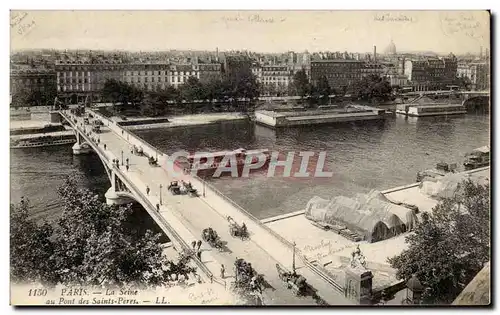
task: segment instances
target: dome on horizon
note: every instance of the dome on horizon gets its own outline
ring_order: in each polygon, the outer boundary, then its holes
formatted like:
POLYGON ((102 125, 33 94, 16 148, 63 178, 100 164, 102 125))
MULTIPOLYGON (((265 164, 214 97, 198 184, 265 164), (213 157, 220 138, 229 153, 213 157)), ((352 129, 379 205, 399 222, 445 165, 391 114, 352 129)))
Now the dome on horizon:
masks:
POLYGON ((390 43, 387 47, 384 52, 386 53, 384 54, 392 54, 392 55, 396 54, 396 47, 392 39, 390 43))

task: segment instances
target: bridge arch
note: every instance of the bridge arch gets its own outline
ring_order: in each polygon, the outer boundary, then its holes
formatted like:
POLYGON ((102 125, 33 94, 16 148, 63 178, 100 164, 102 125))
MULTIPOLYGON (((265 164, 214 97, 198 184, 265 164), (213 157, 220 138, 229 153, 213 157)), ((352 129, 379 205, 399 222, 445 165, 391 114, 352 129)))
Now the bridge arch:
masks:
POLYGON ((476 95, 465 99, 462 103, 463 106, 469 111, 485 110, 489 110, 490 100, 490 96, 488 95, 476 95))

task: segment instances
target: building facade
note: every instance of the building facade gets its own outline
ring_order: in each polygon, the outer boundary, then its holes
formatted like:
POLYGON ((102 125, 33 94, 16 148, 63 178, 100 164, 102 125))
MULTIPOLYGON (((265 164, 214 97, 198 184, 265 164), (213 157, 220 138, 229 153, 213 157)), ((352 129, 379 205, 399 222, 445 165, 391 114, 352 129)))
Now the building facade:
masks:
POLYGON ((13 67, 10 72, 10 89, 11 101, 19 106, 30 105, 28 104, 22 104, 24 98, 21 94, 25 95, 32 95, 38 106, 39 105, 51 105, 54 103, 54 99, 56 95, 56 74, 54 70, 50 69, 24 68, 13 67))
POLYGON ((201 63, 197 65, 197 70, 199 71, 199 75, 198 77, 201 82, 204 83, 213 82, 211 81, 220 80, 222 77, 222 65, 219 63, 201 63))
POLYGON ((430 90, 447 89, 448 86, 453 85, 456 79, 458 63, 456 57, 451 54, 445 58, 428 58, 420 60, 406 60, 404 68, 404 73, 408 78, 415 91, 423 91, 430 90))
POLYGON ((322 76, 325 76, 331 88, 338 90, 348 89, 358 80, 371 71, 364 72, 366 64, 362 61, 353 59, 339 59, 335 60, 315 60, 311 61, 311 82, 316 85, 322 76))
POLYGON ((186 82, 190 76, 196 77, 201 81, 206 82, 221 77, 221 64, 183 64, 173 65, 165 63, 94 63, 56 62, 54 75, 56 84, 57 93, 60 100, 66 103, 73 103, 82 102, 86 100, 96 101, 100 101, 100 92, 104 86, 105 82, 110 79, 124 82, 146 91, 151 91, 163 89, 169 86, 178 87, 186 82))
POLYGON ((401 88, 405 87, 407 86, 409 82, 407 77, 405 75, 401 74, 393 73, 389 73, 391 74, 387 74, 386 77, 392 87, 396 87, 397 86, 401 88))
POLYGON ((457 77, 467 78, 470 83, 471 90, 488 90, 490 87, 490 68, 488 62, 474 62, 470 63, 459 63, 457 69, 457 77))
POLYGON ((260 85, 262 94, 268 96, 283 95, 288 92, 288 88, 292 78, 293 72, 292 68, 286 65, 274 66, 265 66, 255 65, 250 69, 255 76, 257 81, 260 85))

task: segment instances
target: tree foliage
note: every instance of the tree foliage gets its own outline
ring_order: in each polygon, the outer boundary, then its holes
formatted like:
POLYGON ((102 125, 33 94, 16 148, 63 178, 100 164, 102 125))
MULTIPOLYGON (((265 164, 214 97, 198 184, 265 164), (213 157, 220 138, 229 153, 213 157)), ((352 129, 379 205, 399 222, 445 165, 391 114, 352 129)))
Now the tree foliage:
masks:
POLYGON ((55 88, 51 86, 46 86, 45 89, 41 90, 17 89, 12 96, 12 106, 15 107, 38 106, 42 106, 53 105, 57 92, 55 88))
POLYGON ((423 221, 417 227, 414 232, 405 238, 410 247, 397 256, 393 257, 388 260, 392 267, 397 268, 397 278, 402 279, 409 279, 412 274, 416 275, 426 289, 423 295, 424 303, 433 304, 450 304, 482 268, 485 263, 490 260, 490 204, 489 185, 482 186, 469 180, 462 183, 457 194, 452 198, 444 199, 434 208, 430 214, 424 213, 422 217, 423 221))
POLYGON ((362 79, 358 81, 353 84, 353 95, 360 100, 369 101, 387 101, 391 99, 392 95, 392 89, 389 82, 384 78, 380 76, 375 74, 371 74, 362 78, 362 79))
POLYGON ((293 79, 293 86, 295 90, 296 94, 303 98, 308 95, 309 95, 311 88, 309 80, 306 73, 304 69, 301 69, 294 74, 293 79))
POLYGON ((160 235, 155 235, 149 230, 144 233, 131 233, 134 229, 129 220, 133 210, 128 206, 109 206, 99 200, 98 196, 85 189, 78 188, 75 182, 68 179, 67 183, 58 190, 63 204, 62 216, 56 221, 53 227, 45 223, 40 225, 29 219, 27 202, 11 207, 11 274, 14 281, 34 281, 54 285, 58 283, 88 285, 115 285, 120 286, 128 284, 151 285, 161 285, 169 281, 173 273, 182 273, 186 275, 195 270, 187 265, 188 259, 183 259, 177 263, 168 260, 162 253, 162 248, 159 239, 160 235))
POLYGON ((321 103, 326 104, 332 91, 326 76, 325 77, 324 75, 319 78, 317 86, 315 90, 321 100, 321 103))
POLYGON ((114 104, 119 103, 126 106, 130 104, 134 106, 138 104, 142 101, 144 94, 142 90, 133 85, 120 81, 113 79, 107 79, 101 91, 101 94, 104 99, 114 104))

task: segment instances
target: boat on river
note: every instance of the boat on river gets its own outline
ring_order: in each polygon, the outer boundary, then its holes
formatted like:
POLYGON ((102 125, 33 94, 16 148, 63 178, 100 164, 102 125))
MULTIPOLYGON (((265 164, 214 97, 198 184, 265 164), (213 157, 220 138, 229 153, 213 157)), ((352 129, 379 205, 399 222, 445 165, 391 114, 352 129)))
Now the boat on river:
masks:
POLYGON ((60 145, 64 145, 76 143, 76 139, 75 135, 71 134, 72 135, 51 136, 31 137, 33 138, 17 139, 18 140, 11 139, 10 148, 12 149, 25 148, 42 147, 60 145))
POLYGON ((260 167, 251 169, 251 171, 262 169, 268 166, 271 156, 270 151, 266 149, 254 150, 246 150, 241 148, 233 151, 224 151, 209 153, 197 153, 184 157, 180 157, 175 161, 175 165, 180 168, 186 173, 191 173, 194 171, 197 176, 203 177, 214 176, 218 168, 222 169, 219 176, 214 177, 220 177, 230 175, 231 162, 236 161, 236 168, 238 172, 238 177, 242 176, 243 169, 247 160, 252 164, 257 164, 259 161, 259 156, 265 156, 265 163, 260 167), (212 161, 210 165, 207 165, 208 161, 212 161), (225 165, 222 164, 226 161, 225 165))
POLYGON ((487 166, 490 164, 490 147, 489 145, 478 148, 474 149, 474 150, 466 155, 466 159, 465 160, 464 165, 466 169, 473 169, 482 167, 487 166))
POLYGON ((421 182, 425 179, 431 179, 440 177, 444 176, 448 173, 453 172, 453 173, 457 171, 457 167, 456 163, 450 164, 442 162, 438 163, 434 169, 430 169, 422 171, 417 172, 417 179, 416 177, 417 182, 421 182))

